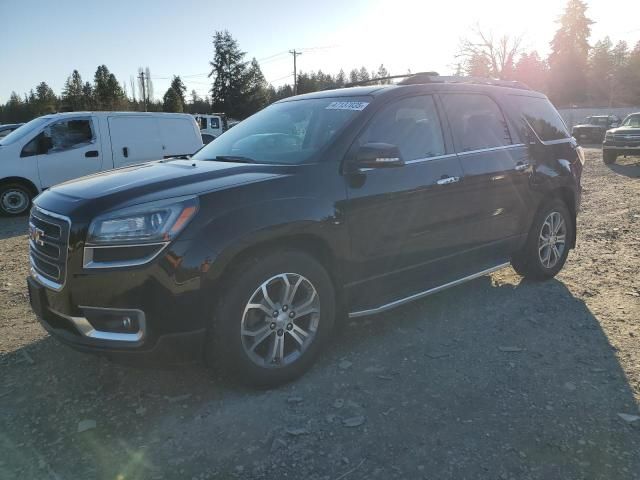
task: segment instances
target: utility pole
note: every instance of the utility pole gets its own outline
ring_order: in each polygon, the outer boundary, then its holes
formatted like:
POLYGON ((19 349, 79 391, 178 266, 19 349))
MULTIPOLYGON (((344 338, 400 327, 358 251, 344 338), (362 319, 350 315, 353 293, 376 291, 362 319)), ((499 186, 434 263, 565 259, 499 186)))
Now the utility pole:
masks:
POLYGON ((141 83, 142 89, 142 93, 144 108, 145 113, 147 110, 147 99, 146 94, 145 79, 145 75, 144 71, 140 71, 138 78, 139 78, 141 83))
POLYGON ((299 52, 294 49, 295 50, 290 50, 289 53, 293 55, 294 75, 294 89, 293 94, 297 96, 297 64, 296 60, 298 56, 302 54, 302 52, 299 52))

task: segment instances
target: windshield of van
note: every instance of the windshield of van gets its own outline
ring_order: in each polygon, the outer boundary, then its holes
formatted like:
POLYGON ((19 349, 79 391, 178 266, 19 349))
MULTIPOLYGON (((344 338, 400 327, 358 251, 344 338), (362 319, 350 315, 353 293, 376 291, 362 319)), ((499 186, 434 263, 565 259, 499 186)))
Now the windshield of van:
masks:
POLYGON ((226 132, 199 151, 191 158, 200 160, 243 161, 274 164, 298 164, 311 161, 316 153, 330 142, 345 125, 363 110, 370 102, 370 97, 353 97, 351 98, 336 98, 297 100, 274 104, 257 113, 226 132))
POLYGON ((50 121, 50 118, 43 117, 39 117, 25 124, 12 132, 5 137, 0 140, 0 146, 3 146, 11 144, 39 129, 50 121))
POLYGON ((626 118, 622 124, 622 126, 632 127, 636 128, 640 128, 640 115, 631 115, 626 118))

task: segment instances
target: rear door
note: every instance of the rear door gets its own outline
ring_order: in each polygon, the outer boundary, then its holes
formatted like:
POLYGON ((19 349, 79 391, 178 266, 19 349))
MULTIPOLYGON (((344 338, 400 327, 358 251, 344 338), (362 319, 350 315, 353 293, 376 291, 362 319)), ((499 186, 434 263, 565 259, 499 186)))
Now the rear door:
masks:
MULTIPOLYGON (((42 188, 48 188, 61 182, 98 172, 102 169, 101 144, 96 122, 89 116, 79 116, 58 121, 47 126, 41 134, 51 139, 51 149, 46 153, 37 155, 38 170, 42 188)), ((38 142, 40 135, 31 142, 38 142)))
POLYGON ((388 143, 398 146, 406 164, 402 167, 369 169, 347 175, 348 202, 347 217, 352 244, 352 267, 348 269, 351 276, 348 287, 352 304, 358 309, 367 308, 446 282, 442 277, 446 270, 438 267, 436 261, 456 252, 466 240, 461 234, 459 226, 463 225, 466 205, 460 203, 458 195, 462 173, 461 168, 442 127, 433 95, 423 95, 400 99, 392 102, 378 111, 356 141, 352 151, 367 143, 388 143))
POLYGON ((109 130, 111 139, 113 163, 115 168, 147 161, 162 159, 164 156, 160 132, 156 116, 148 116, 124 115, 108 117, 109 130))
POLYGON ((469 249, 468 262, 476 268, 489 267, 491 263, 501 262, 509 258, 513 246, 517 245, 523 228, 530 196, 529 181, 531 171, 527 146, 515 140, 502 111, 497 102, 489 95, 478 93, 453 93, 440 95, 452 132, 455 146, 464 174, 463 188, 460 193, 468 209, 465 233, 469 249))
POLYGON ((194 121, 187 117, 160 117, 157 119, 163 148, 163 157, 174 156, 191 155, 201 148, 203 144, 201 136, 194 121))

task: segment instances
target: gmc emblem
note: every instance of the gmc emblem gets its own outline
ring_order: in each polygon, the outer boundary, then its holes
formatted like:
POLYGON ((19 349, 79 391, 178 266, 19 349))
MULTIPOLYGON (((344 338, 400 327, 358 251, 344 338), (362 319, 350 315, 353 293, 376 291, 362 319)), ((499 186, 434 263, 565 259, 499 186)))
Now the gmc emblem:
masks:
POLYGON ((40 246, 44 246, 44 240, 43 242, 44 235, 44 231, 38 228, 31 224, 29 226, 29 237, 31 241, 40 246))

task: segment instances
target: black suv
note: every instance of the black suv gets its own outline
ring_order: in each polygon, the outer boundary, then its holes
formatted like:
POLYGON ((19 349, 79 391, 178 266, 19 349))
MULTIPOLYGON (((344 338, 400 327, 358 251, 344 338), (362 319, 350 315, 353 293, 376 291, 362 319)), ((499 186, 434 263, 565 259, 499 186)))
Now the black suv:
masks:
POLYGON ((307 369, 329 337, 336 318, 373 315, 508 266, 532 280, 556 276, 574 245, 584 155, 547 97, 516 84, 415 75, 395 85, 356 87, 297 96, 275 103, 220 136, 189 159, 167 159, 102 173, 56 186, 36 197, 30 219, 30 277, 28 281, 32 306, 45 328, 60 340, 81 350, 130 357, 144 354, 177 360, 185 354, 200 355, 235 378, 255 384, 271 385, 290 380, 307 369))
POLYGON ((640 155, 640 113, 634 113, 627 116, 622 123, 620 127, 612 129, 607 131, 603 145, 603 163, 610 164, 614 163, 619 155, 640 155))

